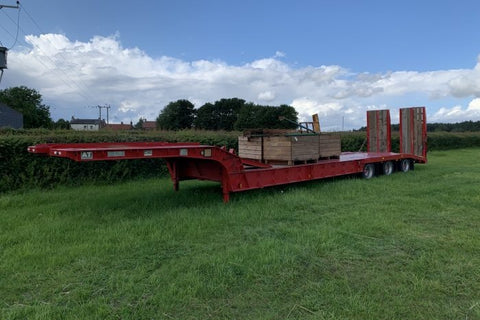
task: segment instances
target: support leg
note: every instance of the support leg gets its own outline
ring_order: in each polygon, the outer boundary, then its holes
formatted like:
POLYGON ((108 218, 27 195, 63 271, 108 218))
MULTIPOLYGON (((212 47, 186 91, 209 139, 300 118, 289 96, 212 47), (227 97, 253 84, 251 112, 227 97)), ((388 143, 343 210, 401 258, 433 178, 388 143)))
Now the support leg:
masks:
POLYGON ((166 161, 167 166, 173 183, 174 192, 179 190, 179 184, 178 173, 177 162, 175 161, 166 161))
POLYGON ((228 203, 229 201, 229 196, 230 198, 229 193, 228 190, 226 193, 224 190, 223 195, 223 201, 224 203, 228 203))

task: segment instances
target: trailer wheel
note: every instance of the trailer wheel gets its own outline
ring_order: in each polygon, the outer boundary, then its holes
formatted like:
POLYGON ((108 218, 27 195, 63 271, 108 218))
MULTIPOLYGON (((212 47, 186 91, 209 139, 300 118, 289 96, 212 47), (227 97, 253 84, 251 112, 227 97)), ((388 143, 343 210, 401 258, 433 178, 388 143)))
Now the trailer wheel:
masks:
POLYGON ((362 177, 366 179, 368 179, 372 178, 375 174, 375 165, 370 163, 371 164, 366 164, 363 169, 362 173, 362 177))
POLYGON ((386 161, 388 162, 384 162, 382 167, 384 176, 385 175, 390 175, 392 174, 394 170, 394 166, 392 161, 386 161))
POLYGON ((411 163, 409 159, 402 159, 400 162, 400 166, 399 164, 400 171, 404 172, 408 172, 409 171, 411 167, 411 163))

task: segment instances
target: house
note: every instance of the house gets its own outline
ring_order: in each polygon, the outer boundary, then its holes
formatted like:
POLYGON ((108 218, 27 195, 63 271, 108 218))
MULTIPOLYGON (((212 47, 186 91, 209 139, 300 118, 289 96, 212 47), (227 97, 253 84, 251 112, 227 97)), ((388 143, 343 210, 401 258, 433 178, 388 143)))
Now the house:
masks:
POLYGON ((0 128, 9 127, 15 129, 19 129, 23 128, 23 114, 17 111, 2 103, 0 103, 0 128))
POLYGON ((106 125, 105 121, 100 119, 79 119, 72 117, 71 121, 70 122, 71 129, 78 131, 99 131, 100 129, 105 127, 106 125))
POLYGON ((122 121, 120 124, 107 124, 105 128, 105 129, 115 131, 122 131, 131 130, 133 129, 133 125, 132 123, 128 124, 124 124, 122 121))
POLYGON ((142 122, 142 129, 144 130, 148 130, 148 131, 152 130, 156 130, 157 129, 157 125, 156 121, 146 121, 146 120, 142 122))

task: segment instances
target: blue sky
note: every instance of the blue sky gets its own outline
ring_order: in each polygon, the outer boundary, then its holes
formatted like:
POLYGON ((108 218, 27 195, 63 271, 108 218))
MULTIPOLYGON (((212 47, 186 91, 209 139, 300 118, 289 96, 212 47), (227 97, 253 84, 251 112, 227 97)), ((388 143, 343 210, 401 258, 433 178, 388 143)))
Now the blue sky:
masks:
MULTIPOLYGON (((338 130, 341 119, 346 119, 347 130, 364 125, 365 110, 391 108, 394 122, 399 107, 425 104, 430 121, 453 122, 467 120, 480 120, 480 33, 478 29, 480 1, 256 1, 247 0, 239 1, 84 1, 80 2, 53 0, 39 1, 25 0, 21 3, 19 36, 15 45, 9 52, 8 68, 5 72, 0 88, 23 85, 37 89, 51 108, 53 118, 92 117, 97 115, 90 105, 111 104, 113 121, 137 121, 140 116, 154 119, 168 102, 182 98, 189 99, 197 106, 223 98, 236 97, 262 104, 292 104, 304 119, 319 112, 323 128, 338 130)), ((15 42, 17 10, 3 8, 0 13, 0 41, 8 48, 15 42)), ((10 0, 4 0, 1 4, 16 4, 10 0)))

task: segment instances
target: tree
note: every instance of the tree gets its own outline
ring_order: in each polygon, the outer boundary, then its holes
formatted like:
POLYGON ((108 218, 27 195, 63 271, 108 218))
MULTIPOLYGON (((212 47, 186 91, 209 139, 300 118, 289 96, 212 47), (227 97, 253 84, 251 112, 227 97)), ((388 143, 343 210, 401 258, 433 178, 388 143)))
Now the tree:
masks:
POLYGON ((143 129, 143 123, 147 120, 145 119, 141 117, 140 117, 138 121, 134 126, 134 129, 139 129, 139 130, 143 129))
POLYGON ((14 87, 0 90, 0 101, 23 114, 24 128, 51 128, 53 123, 53 122, 50 116, 50 107, 46 105, 42 104, 42 96, 35 89, 31 89, 24 86, 14 87))
POLYGON ((198 109, 194 124, 196 128, 210 130, 223 130, 230 131, 234 129, 234 125, 237 120, 239 112, 245 104, 245 100, 236 98, 231 98, 229 99, 221 99, 213 104, 207 103, 198 109))
POLYGON ((235 126, 236 130, 268 128, 271 129, 296 129, 296 124, 287 121, 283 121, 279 119, 281 116, 298 123, 298 114, 293 107, 286 105, 282 105, 278 107, 272 106, 264 106, 248 103, 243 106, 239 113, 235 126))
POLYGON ((194 124, 195 128, 199 129, 212 130, 218 130, 217 115, 216 109, 213 103, 206 103, 197 110, 196 119, 195 117, 194 124))
POLYGON ((54 123, 53 124, 53 128, 56 129, 62 129, 67 130, 71 128, 69 121, 65 120, 62 118, 61 118, 54 123))
POLYGON ((259 115, 261 107, 252 103, 246 103, 242 108, 239 113, 237 120, 235 124, 235 130, 253 129, 262 128, 260 121, 259 115))
POLYGON ((165 130, 178 130, 190 128, 192 127, 193 122, 195 115, 194 105, 190 101, 186 100, 178 100, 174 102, 170 102, 167 106, 166 105, 159 115, 156 120, 159 128, 165 130))

